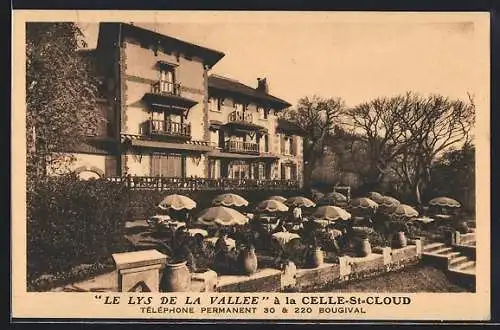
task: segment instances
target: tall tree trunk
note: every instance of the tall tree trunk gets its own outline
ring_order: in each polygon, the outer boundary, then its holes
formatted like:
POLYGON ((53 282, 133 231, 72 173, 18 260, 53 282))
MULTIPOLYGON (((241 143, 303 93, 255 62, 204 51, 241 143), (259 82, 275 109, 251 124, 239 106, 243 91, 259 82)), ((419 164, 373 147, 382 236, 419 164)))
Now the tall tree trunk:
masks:
POLYGON ((309 163, 305 164, 304 162, 303 182, 303 191, 308 194, 311 194, 312 190, 311 189, 311 182, 312 172, 314 167, 309 163))

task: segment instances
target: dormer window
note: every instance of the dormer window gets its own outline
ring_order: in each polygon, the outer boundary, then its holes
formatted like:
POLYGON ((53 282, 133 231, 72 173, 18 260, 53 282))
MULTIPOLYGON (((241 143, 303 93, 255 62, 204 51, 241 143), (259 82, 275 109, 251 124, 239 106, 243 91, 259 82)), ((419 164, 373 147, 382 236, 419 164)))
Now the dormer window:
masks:
POLYGON ((234 109, 237 111, 243 111, 243 104, 239 103, 234 103, 234 109))
POLYGON ((257 110, 259 114, 259 118, 263 120, 269 119, 268 118, 268 111, 263 107, 258 107, 257 110))
POLYGON ((214 97, 210 97, 209 100, 209 110, 212 111, 217 112, 221 112, 223 105, 223 99, 214 97))

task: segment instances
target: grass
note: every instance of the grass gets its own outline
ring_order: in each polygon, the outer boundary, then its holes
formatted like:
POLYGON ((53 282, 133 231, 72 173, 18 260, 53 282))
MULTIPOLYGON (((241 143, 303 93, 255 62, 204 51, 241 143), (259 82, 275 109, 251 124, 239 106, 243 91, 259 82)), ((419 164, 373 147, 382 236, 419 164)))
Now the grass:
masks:
POLYGON ((424 292, 428 293, 451 292, 467 292, 467 290, 451 282, 447 277, 445 273, 431 266, 423 266, 419 265, 396 272, 389 273, 376 277, 370 279, 357 282, 351 282, 343 284, 328 285, 321 288, 316 292, 390 292, 413 293, 424 292))

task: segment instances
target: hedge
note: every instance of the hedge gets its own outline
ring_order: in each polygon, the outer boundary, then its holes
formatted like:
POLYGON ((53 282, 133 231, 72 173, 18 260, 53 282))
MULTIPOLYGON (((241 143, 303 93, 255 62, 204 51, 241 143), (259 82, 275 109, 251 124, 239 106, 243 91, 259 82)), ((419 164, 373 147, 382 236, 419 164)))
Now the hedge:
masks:
POLYGON ((28 281, 32 281, 44 274, 54 274, 70 272, 72 268, 81 264, 88 264, 105 263, 113 252, 122 252, 125 248, 125 242, 124 238, 125 222, 129 215, 129 195, 127 190, 122 186, 103 180, 95 180, 81 181, 74 175, 56 176, 37 183, 32 191, 28 191, 27 198, 27 251, 28 281))

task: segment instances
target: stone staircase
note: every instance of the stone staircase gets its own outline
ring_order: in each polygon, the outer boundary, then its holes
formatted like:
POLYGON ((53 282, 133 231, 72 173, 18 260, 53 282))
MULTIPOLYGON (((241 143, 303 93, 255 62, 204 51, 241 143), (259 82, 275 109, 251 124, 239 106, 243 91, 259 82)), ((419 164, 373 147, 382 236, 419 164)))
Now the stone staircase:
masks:
POLYGON ((447 275, 459 285, 470 288, 475 288, 476 268, 476 264, 475 257, 469 254, 467 255, 456 246, 450 246, 443 243, 436 242, 425 245, 424 244, 422 256, 423 261, 446 271, 447 275))

